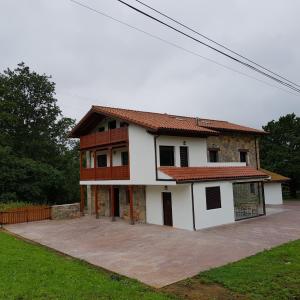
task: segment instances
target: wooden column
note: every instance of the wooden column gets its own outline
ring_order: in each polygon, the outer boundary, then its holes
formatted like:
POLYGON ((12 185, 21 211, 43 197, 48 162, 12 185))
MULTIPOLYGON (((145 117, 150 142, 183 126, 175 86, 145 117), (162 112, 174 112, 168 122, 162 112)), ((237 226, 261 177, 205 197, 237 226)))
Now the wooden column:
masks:
POLYGON ((110 186, 110 193, 111 209, 111 220, 114 221, 115 221, 115 212, 114 197, 114 190, 113 186, 110 186))
POLYGON ((80 196, 81 194, 80 209, 81 215, 85 214, 84 213, 85 199, 85 189, 83 185, 80 185, 80 196))
POLYGON ((80 151, 80 171, 82 168, 82 163, 83 153, 84 152, 80 151))
POLYGON ((112 148, 112 147, 109 148, 110 162, 110 179, 112 179, 112 174, 113 160, 112 153, 113 155, 112 148))
POLYGON ((96 168, 97 164, 96 159, 97 159, 96 155, 96 151, 97 150, 93 151, 93 155, 94 165, 94 175, 95 181, 97 179, 96 176, 96 168))
POLYGON ((99 209, 98 204, 98 187, 96 184, 94 187, 94 192, 95 196, 94 194, 95 200, 95 210, 97 220, 99 218, 99 214, 98 209, 99 209))
POLYGON ((128 189, 129 189, 129 193, 130 207, 130 224, 133 225, 134 223, 133 208, 133 186, 129 186, 128 189))

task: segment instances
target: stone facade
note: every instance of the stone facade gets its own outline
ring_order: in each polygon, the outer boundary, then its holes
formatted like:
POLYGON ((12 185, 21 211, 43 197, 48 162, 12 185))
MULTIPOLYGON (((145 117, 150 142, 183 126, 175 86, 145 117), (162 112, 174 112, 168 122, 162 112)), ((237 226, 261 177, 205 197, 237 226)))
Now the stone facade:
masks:
POLYGON ((219 162, 240 162, 240 156, 239 150, 248 150, 248 165, 255 168, 260 167, 259 160, 259 151, 258 138, 256 144, 255 148, 255 143, 256 137, 254 136, 243 134, 237 134, 231 135, 227 134, 229 135, 211 136, 207 138, 207 145, 208 149, 219 149, 218 154, 219 162), (258 166, 256 165, 258 161, 258 166))
POLYGON ((54 220, 71 219, 80 217, 80 203, 72 203, 74 204, 55 205, 51 207, 51 218, 54 220))
MULTIPOLYGON (((145 186, 133 186, 133 213, 134 221, 140 223, 146 223, 146 207, 145 186)), ((110 217, 111 215, 110 190, 110 188, 105 186, 98 186, 98 216, 101 217, 101 216, 110 217)), ((128 197, 128 186, 113 186, 119 189, 119 201, 120 217, 126 220, 130 220, 130 205, 128 197)), ((93 199, 95 199, 94 190, 93 188, 90 189, 89 204, 90 208, 88 210, 91 214, 95 214, 95 205, 93 199)))

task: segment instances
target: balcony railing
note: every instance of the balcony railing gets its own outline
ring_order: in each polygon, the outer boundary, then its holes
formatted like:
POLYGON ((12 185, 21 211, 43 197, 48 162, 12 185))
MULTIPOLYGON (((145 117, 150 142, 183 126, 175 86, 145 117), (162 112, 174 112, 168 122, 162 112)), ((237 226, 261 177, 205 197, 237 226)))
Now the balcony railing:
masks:
POLYGON ((112 166, 114 167, 109 167, 89 168, 82 168, 80 174, 80 180, 84 181, 85 180, 129 180, 130 178, 129 170, 129 166, 112 166))
POLYGON ((80 147, 81 149, 93 147, 101 145, 116 144, 114 143, 124 142, 128 141, 128 128, 126 127, 123 127, 119 128, 113 129, 106 131, 100 132, 96 132, 88 135, 82 136, 80 138, 80 147))

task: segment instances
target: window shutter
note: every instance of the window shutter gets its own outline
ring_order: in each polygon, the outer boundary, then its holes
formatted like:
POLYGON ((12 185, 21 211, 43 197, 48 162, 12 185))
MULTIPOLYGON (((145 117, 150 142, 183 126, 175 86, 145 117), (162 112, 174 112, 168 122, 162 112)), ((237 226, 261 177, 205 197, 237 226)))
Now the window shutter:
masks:
POLYGON ((186 146, 181 146, 180 149, 180 163, 181 167, 188 167, 189 163, 188 162, 188 147, 186 146))
POLYGON ((207 210, 221 208, 221 198, 220 187, 218 186, 214 187, 206 187, 206 198, 207 210))

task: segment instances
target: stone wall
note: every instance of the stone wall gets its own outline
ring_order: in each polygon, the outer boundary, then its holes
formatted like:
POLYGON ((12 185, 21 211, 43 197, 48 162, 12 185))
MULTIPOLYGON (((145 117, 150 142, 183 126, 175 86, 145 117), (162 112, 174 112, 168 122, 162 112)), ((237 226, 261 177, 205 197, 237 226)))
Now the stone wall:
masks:
MULTIPOLYGON (((133 189, 133 214, 135 222, 144 223, 146 222, 146 207, 145 190, 145 186, 134 186, 133 189)), ((111 208, 109 187, 99 186, 98 189, 98 215, 107 217, 111 216, 111 208)), ((130 220, 130 204, 127 189, 128 191, 128 186, 114 186, 119 189, 120 216, 120 217, 126 220, 130 220)), ((94 193, 92 193, 92 199, 94 199, 94 193)))
MULTIPOLYGON (((135 186, 133 189, 133 217, 135 222, 144 223, 146 222, 146 208, 145 191, 145 187, 143 186, 135 186)), ((120 198, 121 216, 126 220, 130 220, 130 205, 129 201, 127 201, 126 193, 126 189, 123 189, 122 193, 120 190, 121 197, 120 198)))
POLYGON ((74 204, 55 205, 51 207, 51 218, 54 220, 71 219, 80 217, 80 203, 72 203, 74 204))
POLYGON ((211 136, 207 138, 207 145, 208 149, 213 148, 218 148, 219 162, 240 162, 240 156, 239 149, 248 150, 248 162, 249 166, 256 167, 260 167, 259 164, 259 146, 257 140, 257 154, 258 166, 257 166, 256 159, 255 141, 255 137, 250 135, 235 134, 233 135, 229 135, 211 136))

